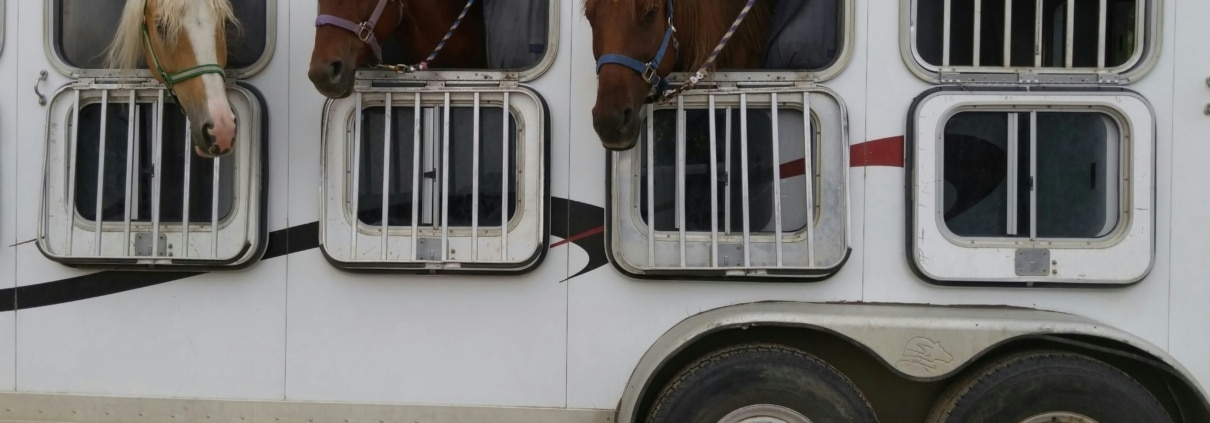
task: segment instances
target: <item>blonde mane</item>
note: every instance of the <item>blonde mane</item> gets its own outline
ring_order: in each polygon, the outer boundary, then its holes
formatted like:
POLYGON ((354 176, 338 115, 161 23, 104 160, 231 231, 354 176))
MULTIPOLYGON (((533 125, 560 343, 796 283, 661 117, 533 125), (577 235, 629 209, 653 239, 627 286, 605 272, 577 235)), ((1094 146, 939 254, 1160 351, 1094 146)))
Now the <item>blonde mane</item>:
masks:
MULTIPOLYGON (((122 13, 113 41, 106 50, 105 67, 119 69, 130 69, 135 67, 144 54, 145 46, 141 31, 144 20, 144 7, 147 0, 127 0, 122 13)), ((167 32, 166 44, 173 44, 184 29, 184 22, 189 16, 188 7, 202 1, 218 19, 218 25, 232 24, 238 28, 239 24, 229 0, 159 0, 160 10, 156 20, 167 32)), ((156 31, 154 27, 149 26, 148 31, 156 31)))

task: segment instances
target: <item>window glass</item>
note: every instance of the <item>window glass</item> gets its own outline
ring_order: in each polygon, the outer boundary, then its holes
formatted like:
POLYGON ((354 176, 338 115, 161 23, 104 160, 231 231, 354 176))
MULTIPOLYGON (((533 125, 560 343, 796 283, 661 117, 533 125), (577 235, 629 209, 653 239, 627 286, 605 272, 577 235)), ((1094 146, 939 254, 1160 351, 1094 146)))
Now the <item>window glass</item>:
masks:
MULTIPOLYGON (((127 154, 134 157, 134 180, 131 186, 131 221, 136 222, 152 222, 155 164, 155 106, 150 104, 137 104, 136 147, 128 152, 129 105, 114 103, 108 105, 108 117, 105 127, 105 152, 100 154, 102 107, 98 102, 81 106, 79 121, 75 181, 75 208, 82 218, 91 221, 96 221, 97 172, 100 161, 104 161, 101 214, 104 222, 124 222, 127 203, 127 154)), ((195 223, 210 223, 213 206, 213 160, 197 158, 191 146, 185 146, 186 118, 175 104, 166 104, 164 108, 164 123, 162 131, 159 211, 161 222, 178 222, 182 220, 185 189, 185 155, 190 155, 189 178, 189 221, 195 223)), ((219 221, 231 214, 233 203, 233 160, 220 160, 218 205, 219 221)))
MULTIPOLYGON (((84 69, 100 69, 103 65, 105 50, 112 40, 126 0, 54 0, 57 12, 54 33, 54 45, 60 58, 73 67, 84 69)), ((251 66, 265 53, 267 41, 266 25, 267 19, 267 6, 265 1, 231 1, 235 14, 241 25, 238 32, 229 26, 227 41, 228 45, 228 68, 238 69, 251 66)), ((140 61, 140 67, 145 65, 140 61)))
MULTIPOLYGON (((428 125, 421 124, 420 168, 416 167, 414 131, 415 116, 413 107, 392 107, 391 122, 390 169, 387 180, 387 214, 390 226, 410 226, 413 222, 413 186, 415 178, 419 177, 420 225, 440 225, 442 216, 442 181, 440 177, 443 111, 437 108, 422 108, 422 121, 431 118, 437 130, 430 130, 428 125)), ((449 159, 450 172, 449 189, 449 226, 471 226, 475 184, 473 164, 474 156, 474 107, 451 107, 449 159)), ((377 226, 382 224, 384 117, 384 106, 363 108, 362 117, 362 142, 358 162, 357 215, 360 223, 377 226)), ((499 226, 502 209, 502 145, 501 108, 481 104, 479 121, 478 218, 480 226, 499 226)), ((517 200, 516 193, 517 176, 511 176, 507 192, 507 217, 511 220, 516 212, 517 200)), ((508 175, 516 175, 516 130, 508 132, 508 175)), ((509 128, 518 128, 516 117, 509 113, 509 128)))
POLYGON ((1107 235, 1117 226, 1119 205, 1119 159, 1120 139, 1116 122, 1105 114, 1094 112, 1037 112, 1036 151, 1032 151, 1030 137, 1032 131, 1030 113, 982 112, 960 112, 945 124, 943 177, 944 183, 943 207, 945 223, 949 230, 958 236, 1029 238, 1033 229, 1039 238, 1098 238, 1107 235), (1016 140, 1009 140, 1013 118, 1016 122, 1016 140), (1016 150, 1016 161, 1009 156, 1016 150))
MULTIPOLYGON (((1042 36, 1042 67, 1066 67, 1067 1, 1074 1, 1073 68, 1098 68, 1100 0, 1028 1, 996 0, 982 0, 978 21, 979 33, 979 65, 1003 67, 1035 67, 1035 40, 1038 33, 1042 36), (1006 1, 1011 2, 1011 14, 1009 26, 1009 64, 1004 63, 1006 1), (1039 3, 1042 8, 1040 18, 1037 12, 1039 3), (1042 28, 1038 31, 1039 17, 1042 28)), ((1104 49, 1105 68, 1113 68, 1125 65, 1136 52, 1136 39, 1141 29, 1137 26, 1140 0, 1107 0, 1104 49)), ((945 20, 944 5, 947 0, 915 0, 916 8, 915 43, 920 57, 929 65, 942 67, 943 59, 945 20)), ((974 1, 951 0, 950 5, 950 66, 973 66, 976 23, 974 1)))

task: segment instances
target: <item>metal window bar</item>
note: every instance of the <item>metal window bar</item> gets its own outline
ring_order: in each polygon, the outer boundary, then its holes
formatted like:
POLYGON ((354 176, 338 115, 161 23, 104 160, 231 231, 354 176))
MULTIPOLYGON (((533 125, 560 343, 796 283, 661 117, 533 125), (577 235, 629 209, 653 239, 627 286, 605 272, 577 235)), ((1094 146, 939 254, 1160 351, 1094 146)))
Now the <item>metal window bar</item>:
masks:
POLYGON ((1011 58, 1012 20, 1013 0, 1005 0, 1004 23, 1003 63, 1003 66, 1007 68, 1012 67, 1011 58))
POLYGON ((711 267, 717 267, 720 265, 718 259, 718 180, 717 157, 717 131, 716 120, 715 95, 711 94, 708 101, 709 122, 710 162, 710 190, 711 218, 710 222, 711 226, 711 258, 710 263, 711 267))
POLYGON ((686 168, 685 123, 686 119, 683 96, 678 96, 677 116, 676 163, 675 167, 676 175, 676 219, 679 230, 680 262, 681 267, 687 267, 686 252, 686 238, 685 201, 686 192, 685 179, 686 168))
POLYGON ((446 92, 444 96, 444 107, 443 111, 444 115, 442 136, 441 171, 442 184, 441 193, 441 209, 442 217, 441 221, 442 243, 442 260, 449 261, 449 243, 448 239, 449 231, 449 186, 450 174, 449 163, 450 133, 451 93, 446 92))
POLYGON ((1039 183, 1037 175, 1037 111, 1030 111, 1030 150, 1029 154, 1030 166, 1030 179, 1031 183, 1030 190, 1030 219, 1029 223, 1030 229, 1030 240, 1037 240, 1037 188, 1039 183))
POLYGON ((127 111, 129 115, 127 133, 126 169, 124 178, 125 188, 124 215, 123 219, 124 227, 123 235, 124 243, 123 252, 124 256, 130 256, 130 249, 132 242, 131 234, 133 199, 133 183, 135 164, 135 147, 138 139, 136 132, 138 127, 136 123, 139 119, 141 107, 136 105, 136 91, 131 89, 127 111))
POLYGON ((744 267, 751 267, 751 243, 749 189, 748 147, 747 93, 740 93, 740 130, 741 134, 740 139, 742 190, 741 204, 743 219, 744 267))
POLYGON ((1042 67, 1043 59, 1043 6, 1044 0, 1035 0, 1036 7, 1035 14, 1035 22, 1034 57, 1035 67, 1042 67))
POLYGON ((508 212, 510 203, 508 198, 509 186, 509 134, 510 126, 509 122, 510 112, 510 103, 509 92, 503 93, 502 109, 501 166, 501 235, 500 262, 508 261, 508 212))
POLYGON ((1075 25, 1074 21, 1075 9, 1075 0, 1066 0, 1066 27, 1065 56, 1065 64, 1066 68, 1073 68, 1074 39, 1074 31, 1075 25))
MULTIPOLYGON (((774 211, 776 262, 778 267, 783 267, 783 245, 781 187, 782 181, 780 171, 780 142, 778 100, 777 93, 771 93, 771 117, 772 143, 772 168, 773 174, 772 185, 773 189, 774 211)), ((809 119, 809 114, 804 114, 804 118, 809 119)), ((810 200, 808 196, 808 207, 810 207, 810 200)))
POLYGON ((1019 149, 1018 145, 1019 127, 1019 113, 1008 113, 1007 118, 1007 169, 1006 180, 1007 185, 1006 202, 1007 214, 1006 231, 1007 235, 1017 235, 1018 231, 1017 202, 1018 196, 1018 183, 1017 172, 1019 160, 1019 149))
POLYGON ((1106 37, 1107 15, 1107 0, 1099 0, 1099 7, 1098 32, 1097 57, 1097 68, 1104 68, 1106 59, 1106 37))
POLYGON ((183 175, 182 226, 181 257, 187 257, 189 249, 189 229, 190 224, 189 217, 191 186, 190 188, 191 168, 191 156, 192 156, 190 123, 186 116, 183 156, 184 171, 183 175))
POLYGON ((655 266, 655 223, 656 219, 654 203, 654 180, 656 176, 654 164, 654 107, 647 107, 648 114, 647 137, 647 199, 648 233, 648 261, 650 266, 655 266))
POLYGON ((391 167, 392 119, 393 101, 392 94, 388 92, 385 96, 384 121, 382 185, 381 212, 380 257, 383 261, 387 260, 389 251, 388 238, 389 240, 390 171, 391 167))
POLYGON ((472 198, 471 217, 472 225, 471 238, 472 260, 479 261, 478 249, 479 185, 479 171, 480 129, 480 92, 474 92, 473 112, 472 161, 472 198))
POLYGON ((803 176, 804 174, 806 221, 807 249, 809 266, 815 266, 814 225, 814 154, 812 139, 813 132, 812 127, 810 93, 804 92, 802 100, 804 133, 803 137, 804 149, 803 157, 804 167, 803 176))
MULTIPOLYGON (((973 67, 980 67, 981 42, 982 0, 974 0, 973 25, 973 67)), ((1006 2, 1011 2, 1011 0, 1006 0, 1006 2)))
POLYGON ((731 115, 732 107, 729 106, 725 108, 725 138, 724 142, 725 160, 724 166, 726 174, 724 189, 725 194, 724 221, 725 228, 723 232, 729 235, 732 233, 731 222, 731 209, 732 199, 731 188, 733 180, 731 162, 731 146, 732 120, 731 115))
POLYGON ((161 213, 160 206, 161 192, 162 156, 164 105, 165 90, 157 90, 156 115, 153 138, 153 144, 152 203, 152 222, 151 257, 160 257, 159 245, 160 217, 161 213))
POLYGON ((950 62, 951 30, 952 25, 951 20, 951 0, 943 0, 943 26, 942 67, 950 67, 950 62))
POLYGON ((422 114, 420 93, 413 93, 413 159, 412 178, 411 247, 412 261, 418 260, 418 247, 420 214, 419 205, 420 202, 419 195, 420 188, 419 183, 423 174, 421 164, 421 116, 422 114))
POLYGON ((213 176, 212 181, 211 223, 212 257, 216 259, 219 257, 218 251, 219 243, 219 215, 218 211, 219 207, 220 182, 222 177, 221 172, 221 165, 223 158, 217 157, 212 159, 213 163, 212 172, 213 176))
POLYGON ((106 153, 109 90, 101 90, 101 116, 97 162, 97 170, 94 217, 95 222, 94 243, 94 247, 95 255, 99 257, 102 253, 102 232, 104 220, 102 207, 103 203, 104 179, 104 173, 106 153))
POLYGON ((363 99, 361 91, 355 94, 356 108, 356 112, 354 122, 354 133, 352 159, 348 161, 352 167, 351 175, 352 173, 350 204, 355 223, 350 226, 350 255, 354 257, 358 256, 358 243, 359 233, 358 229, 359 215, 360 183, 361 147, 363 111, 363 99))

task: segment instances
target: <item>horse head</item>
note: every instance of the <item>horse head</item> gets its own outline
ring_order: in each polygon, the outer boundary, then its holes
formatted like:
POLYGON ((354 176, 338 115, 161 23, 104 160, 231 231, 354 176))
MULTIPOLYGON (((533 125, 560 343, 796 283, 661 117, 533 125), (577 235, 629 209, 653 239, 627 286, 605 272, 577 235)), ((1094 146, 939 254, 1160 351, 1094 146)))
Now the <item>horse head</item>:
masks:
POLYGON ((237 128, 236 118, 226 95, 225 72, 227 61, 226 24, 238 24, 228 0, 131 0, 126 2, 114 40, 107 49, 107 67, 125 69, 136 67, 140 58, 144 59, 155 78, 167 86, 169 95, 175 98, 191 121, 191 139, 196 153, 202 157, 213 158, 228 154, 233 150, 237 128))
POLYGON ((667 88, 666 77, 674 70, 677 60, 676 30, 673 21, 674 8, 671 0, 588 0, 585 5, 585 15, 592 29, 592 45, 598 79, 597 99, 592 111, 594 128, 605 147, 611 150, 626 150, 635 146, 641 127, 640 112, 644 104, 653 93, 667 88))

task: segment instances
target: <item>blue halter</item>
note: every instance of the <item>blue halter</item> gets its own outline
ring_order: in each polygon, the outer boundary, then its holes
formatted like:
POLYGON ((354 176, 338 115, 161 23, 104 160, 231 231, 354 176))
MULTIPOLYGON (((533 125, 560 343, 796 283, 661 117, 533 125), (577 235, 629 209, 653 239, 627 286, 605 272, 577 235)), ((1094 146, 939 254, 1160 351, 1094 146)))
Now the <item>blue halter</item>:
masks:
MULTIPOLYGON (((599 74, 601 68, 606 64, 616 64, 624 66, 640 74, 644 81, 652 86, 652 90, 646 102, 650 103, 659 98, 668 90, 669 84, 666 78, 660 77, 657 72, 670 44, 675 42, 673 37, 676 31, 673 22, 673 0, 666 0, 667 28, 660 46, 653 59, 645 63, 627 56, 619 54, 604 54, 597 62, 596 72, 599 74)), ((679 46, 674 46, 674 57, 679 55, 679 46)))

